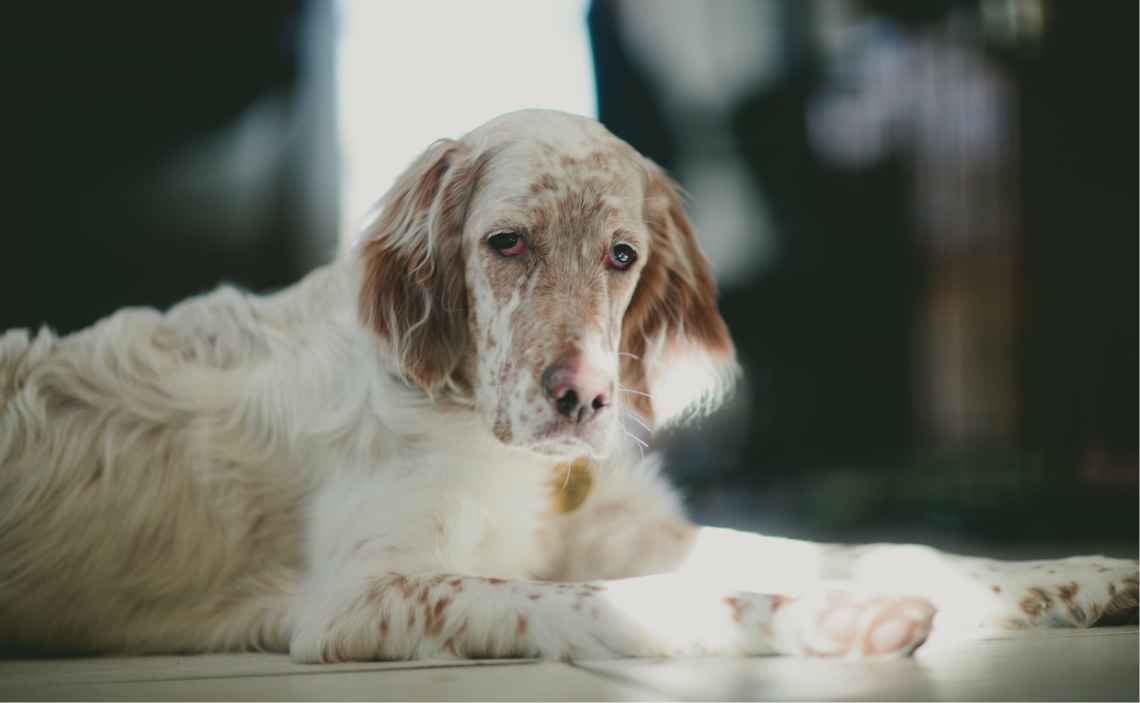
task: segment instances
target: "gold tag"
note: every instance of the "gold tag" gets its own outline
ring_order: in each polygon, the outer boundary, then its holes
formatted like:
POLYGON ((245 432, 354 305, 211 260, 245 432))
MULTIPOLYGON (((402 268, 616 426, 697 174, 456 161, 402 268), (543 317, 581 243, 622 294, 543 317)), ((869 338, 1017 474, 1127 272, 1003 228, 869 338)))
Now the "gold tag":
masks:
POLYGON ((555 465, 552 479, 553 485, 553 510, 558 513, 569 513, 579 508, 589 495, 592 487, 592 477, 589 460, 585 457, 580 457, 569 463, 560 463, 555 465))

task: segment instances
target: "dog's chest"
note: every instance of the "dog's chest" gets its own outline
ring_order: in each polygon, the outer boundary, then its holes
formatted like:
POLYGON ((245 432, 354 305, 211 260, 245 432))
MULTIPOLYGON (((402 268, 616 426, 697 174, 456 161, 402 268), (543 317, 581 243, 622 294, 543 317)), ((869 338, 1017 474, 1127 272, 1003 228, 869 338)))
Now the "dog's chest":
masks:
POLYGON ((561 559, 563 514, 577 510, 591 489, 589 474, 580 463, 560 463, 539 461, 528 467, 528 471, 518 474, 488 472, 465 493, 442 496, 434 511, 433 523, 443 526, 440 533, 439 552, 447 562, 445 568, 470 574, 504 578, 543 579, 561 559))
POLYGON ((366 547, 346 556, 351 560, 381 560, 385 569, 413 572, 439 572, 504 578, 543 579, 561 559, 562 538, 559 529, 564 512, 577 509, 590 487, 578 467, 515 452, 457 452, 451 443, 443 451, 413 452, 367 476, 344 475, 326 485, 315 505, 311 549, 336 552, 358 544, 366 547))

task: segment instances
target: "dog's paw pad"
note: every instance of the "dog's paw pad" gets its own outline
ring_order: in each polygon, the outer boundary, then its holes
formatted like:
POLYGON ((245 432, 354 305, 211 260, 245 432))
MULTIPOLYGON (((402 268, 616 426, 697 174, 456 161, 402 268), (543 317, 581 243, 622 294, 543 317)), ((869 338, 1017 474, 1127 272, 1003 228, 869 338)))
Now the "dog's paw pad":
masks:
POLYGON ((861 653, 866 656, 897 655, 908 655, 924 642, 929 634, 935 611, 934 607, 927 601, 919 599, 892 598, 876 601, 872 607, 878 610, 861 641, 861 653))
POLYGON ((832 592, 821 597, 801 600, 796 604, 800 612, 796 614, 801 624, 799 653, 811 656, 883 657, 908 655, 924 642, 929 633, 935 612, 934 606, 921 598, 883 597, 860 599, 850 594, 832 592))

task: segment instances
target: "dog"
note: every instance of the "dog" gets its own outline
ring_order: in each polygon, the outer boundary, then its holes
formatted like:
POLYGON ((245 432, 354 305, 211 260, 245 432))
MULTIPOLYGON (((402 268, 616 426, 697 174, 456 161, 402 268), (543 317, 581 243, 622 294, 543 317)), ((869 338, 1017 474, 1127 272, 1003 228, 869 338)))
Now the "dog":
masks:
POLYGON ((0 641, 22 648, 99 652, 172 653, 247 650, 288 652, 299 662, 469 657, 581 658, 718 654, 872 657, 908 655, 936 628, 1087 626, 1136 617, 1137 561, 1094 557, 1015 563, 957 556, 918 546, 818 544, 692 525, 654 455, 642 456, 638 436, 715 408, 739 374, 732 341, 716 306, 715 285, 673 184, 660 168, 592 120, 551 111, 528 110, 501 116, 457 139, 431 144, 383 196, 357 248, 285 290, 260 297, 227 286, 167 310, 127 309, 67 338, 15 329, 0 339, 0 641))

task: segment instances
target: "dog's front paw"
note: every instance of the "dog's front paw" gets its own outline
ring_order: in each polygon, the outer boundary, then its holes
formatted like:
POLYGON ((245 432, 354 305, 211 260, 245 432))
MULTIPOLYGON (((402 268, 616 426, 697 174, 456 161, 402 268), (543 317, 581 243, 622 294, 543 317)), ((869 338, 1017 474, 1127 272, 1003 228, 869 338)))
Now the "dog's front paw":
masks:
MULTIPOLYGON (((1107 602, 1101 610, 1100 618, 1091 623, 1098 625, 1136 624, 1140 621, 1140 588, 1138 588, 1138 573, 1140 569, 1136 560, 1125 560, 1125 567, 1108 580, 1106 588, 1107 602)), ((1112 568, 1102 567, 1107 569, 1106 573, 1113 573, 1112 568)))
POLYGON ((773 625, 779 642, 786 647, 785 652, 813 656, 858 658, 909 655, 927 639, 936 610, 932 604, 925 599, 905 597, 863 597, 844 592, 835 591, 791 600, 775 614, 773 625))
POLYGON ((1006 582, 1005 589, 999 582, 991 586, 995 596, 1007 599, 1012 607, 1009 612, 999 619, 999 623, 1011 627, 1083 627, 1133 623, 1137 622, 1138 600, 1138 564, 1136 560, 1110 558, 1095 556, 1019 564, 997 580, 1006 582))

